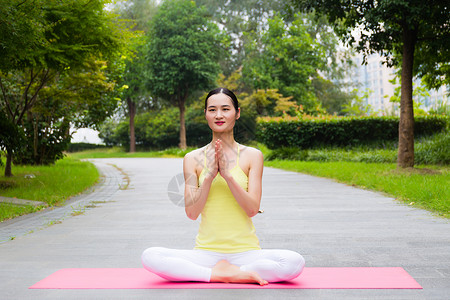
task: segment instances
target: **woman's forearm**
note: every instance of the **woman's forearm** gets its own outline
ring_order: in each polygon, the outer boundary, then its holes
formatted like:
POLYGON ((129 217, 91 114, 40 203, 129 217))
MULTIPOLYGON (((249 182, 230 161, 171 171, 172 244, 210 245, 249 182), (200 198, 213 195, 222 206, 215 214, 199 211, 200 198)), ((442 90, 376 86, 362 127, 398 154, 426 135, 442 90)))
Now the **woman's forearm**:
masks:
POLYGON ((237 182, 232 176, 223 179, 225 179, 234 197, 238 203, 243 209, 249 217, 253 217, 258 213, 260 205, 260 198, 256 197, 257 196, 252 195, 240 186, 237 182))
POLYGON ((187 216, 192 220, 196 220, 202 211, 205 205, 213 179, 212 177, 206 176, 200 187, 194 186, 186 186, 184 195, 185 197, 185 211, 187 216))

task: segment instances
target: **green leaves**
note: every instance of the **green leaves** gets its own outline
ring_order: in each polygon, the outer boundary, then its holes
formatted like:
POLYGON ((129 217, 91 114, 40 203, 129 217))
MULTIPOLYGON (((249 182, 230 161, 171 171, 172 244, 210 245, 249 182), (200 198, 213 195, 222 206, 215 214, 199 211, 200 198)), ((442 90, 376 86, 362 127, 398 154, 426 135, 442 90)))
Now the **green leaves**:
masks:
POLYGON ((437 88, 443 84, 449 83, 450 57, 450 50, 448 46, 450 42, 449 9, 447 2, 438 0, 424 1, 416 0, 412 1, 396 0, 366 1, 361 0, 349 2, 337 0, 318 1, 312 0, 291 0, 298 8, 316 12, 326 16, 335 26, 336 31, 344 41, 354 45, 358 51, 368 54, 375 52, 382 53, 387 59, 389 65, 401 66, 402 56, 403 34, 407 29, 415 33, 416 44, 415 51, 414 71, 419 77, 423 77, 429 88, 437 88), (353 29, 359 28, 360 36, 356 42, 353 29))
MULTIPOLYGON (((364 145, 389 141, 395 141, 398 137, 398 127, 399 119, 395 117, 343 117, 335 118, 327 117, 329 118, 293 119, 291 120, 270 118, 258 120, 257 131, 258 140, 266 145, 271 149, 282 147, 297 147, 301 149, 306 149, 327 146, 341 146, 364 145)), ((424 117, 420 116, 415 118, 415 130, 416 136, 425 136, 444 131, 449 122, 449 118, 444 116, 432 116, 424 117)))
POLYGON ((214 81, 219 71, 219 66, 217 62, 222 51, 221 43, 222 37, 218 27, 207 19, 205 10, 197 7, 193 1, 177 0, 163 1, 151 24, 149 35, 148 69, 150 74, 150 80, 149 85, 154 95, 176 104, 181 99, 197 90, 208 88, 214 81))
POLYGON ((19 124, 26 129, 27 144, 15 158, 16 162, 25 163, 51 163, 60 158, 70 139, 69 130, 70 121, 77 125, 94 126, 112 114, 117 105, 120 75, 123 70, 122 54, 128 55, 127 41, 132 35, 123 23, 117 21, 113 14, 104 9, 107 0, 60 0, 10 1, 0 0, 0 32, 2 36, 0 47, 0 83, 1 89, 0 108, 12 124, 19 124))
POLYGON ((290 97, 299 104, 304 105, 307 109, 311 109, 317 105, 317 101, 311 81, 311 78, 316 77, 318 70, 325 70, 327 60, 323 46, 309 35, 305 24, 301 15, 297 15, 293 22, 289 24, 279 16, 269 19, 269 26, 267 30, 262 32, 260 43, 257 39, 247 47, 247 58, 244 62, 243 73, 244 80, 248 85, 252 86, 256 89, 278 89, 283 96, 290 97))

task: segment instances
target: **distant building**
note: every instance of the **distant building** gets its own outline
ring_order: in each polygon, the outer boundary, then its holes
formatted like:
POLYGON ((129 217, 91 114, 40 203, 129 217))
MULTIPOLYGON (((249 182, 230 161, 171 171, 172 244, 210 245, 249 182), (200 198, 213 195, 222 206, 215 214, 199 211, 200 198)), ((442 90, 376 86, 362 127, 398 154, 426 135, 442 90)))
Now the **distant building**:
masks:
MULTIPOLYGON (((354 58, 356 67, 353 80, 357 82, 359 92, 358 94, 361 98, 366 92, 368 96, 365 99, 365 104, 371 106, 371 110, 381 115, 399 115, 399 104, 390 102, 390 98, 394 95, 395 89, 399 84, 395 85, 390 82, 395 76, 396 69, 388 67, 382 63, 383 58, 378 54, 373 54, 368 57, 367 64, 362 64, 363 58, 361 54, 354 58)), ((430 90, 427 95, 419 97, 414 97, 414 100, 422 103, 420 108, 426 110, 435 109, 441 103, 447 103, 448 97, 450 91, 447 86, 443 86, 438 90, 430 90)), ((420 80, 414 81, 415 86, 421 86, 420 80)))

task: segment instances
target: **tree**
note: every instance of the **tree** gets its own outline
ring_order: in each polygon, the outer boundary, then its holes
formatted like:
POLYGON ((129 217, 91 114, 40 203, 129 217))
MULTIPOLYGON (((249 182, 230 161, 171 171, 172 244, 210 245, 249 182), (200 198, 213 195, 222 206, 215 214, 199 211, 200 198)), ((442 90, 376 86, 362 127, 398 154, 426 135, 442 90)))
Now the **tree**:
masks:
MULTIPOLYGON (((341 113, 341 108, 344 103, 351 101, 353 95, 344 91, 350 91, 353 87, 343 88, 350 84, 343 81, 346 70, 352 64, 351 57, 351 49, 345 49, 339 46, 338 39, 332 28, 325 17, 319 17, 310 12, 298 15, 288 14, 291 9, 286 1, 274 0, 244 0, 240 1, 214 0, 196 0, 197 5, 204 5, 215 22, 219 24, 230 40, 228 47, 231 54, 220 60, 222 71, 225 76, 229 76, 248 62, 250 44, 257 45, 257 49, 264 47, 262 36, 267 30, 272 19, 278 15, 283 15, 283 21, 288 28, 294 22, 298 22, 298 18, 303 20, 303 26, 314 42, 319 43, 323 50, 327 59, 326 68, 322 68, 320 73, 311 78, 312 88, 316 98, 329 113, 341 113)), ((247 84, 254 83, 250 80, 247 84)))
POLYGON ((336 83, 332 81, 319 76, 312 79, 312 85, 316 96, 319 101, 328 114, 340 115, 344 114, 343 110, 344 106, 350 103, 355 97, 356 91, 350 92, 344 92, 342 89, 342 85, 338 85, 338 83, 343 83, 339 81, 336 83))
POLYGON ((356 44, 356 50, 364 53, 365 59, 370 53, 378 52, 386 58, 386 63, 390 66, 401 66, 401 106, 399 127, 398 166, 404 168, 414 166, 414 115, 412 97, 412 84, 413 76, 423 77, 430 87, 437 87, 448 81, 450 56, 450 27, 448 5, 445 1, 435 0, 427 1, 413 0, 409 1, 395 0, 366 1, 362 0, 355 1, 327 0, 319 1, 309 0, 290 0, 297 8, 304 9, 326 15, 335 26, 336 31, 348 44, 356 44), (356 28, 361 32, 358 41, 353 32, 356 28))
POLYGON ((115 60, 111 59, 107 62, 93 57, 84 62, 83 67, 79 67, 75 71, 70 69, 61 72, 44 86, 39 93, 39 101, 27 112, 26 116, 22 122, 22 126, 26 129, 27 142, 15 156, 14 163, 27 164, 49 164, 64 156, 62 151, 66 150, 71 138, 69 130, 71 124, 76 127, 95 127, 102 122, 116 110, 122 88, 120 82, 120 77, 123 72, 124 61, 119 57, 115 60))
POLYGON ((218 27, 207 19, 205 9, 197 8, 194 1, 180 0, 167 0, 162 3, 157 13, 151 22, 148 45, 148 57, 149 85, 152 96, 162 99, 179 108, 180 114, 180 148, 186 149, 185 108, 186 99, 196 91, 210 88, 219 72, 218 58, 221 53, 221 41, 222 37, 218 27))
MULTIPOLYGON (((8 157, 20 150, 21 147, 24 142, 24 135, 22 130, 16 125, 10 122, 10 120, 6 118, 4 114, 0 112, 0 150, 2 151, 6 150, 7 154, 7 161, 8 157)), ((6 174, 12 174, 11 168, 11 164, 6 164, 5 169, 6 174), (6 168, 10 168, 7 171, 6 168)), ((1 152, 0 153, 0 165, 2 165, 1 152)), ((9 160, 11 160, 11 157, 9 157, 9 160)))
MULTIPOLYGON (((103 0, 85 0, 81 1, 73 0, 58 1, 54 0, 46 1, 42 0, 28 1, 11 0, 13 1, 1 1, 0 32, 6 36, 2 38, 0 50, 0 82, 1 94, 0 108, 7 118, 12 124, 22 126, 25 119, 29 118, 31 110, 45 97, 40 97, 41 90, 48 85, 58 83, 58 79, 63 72, 69 69, 75 71, 82 69, 85 62, 93 57, 100 57, 107 58, 116 54, 125 47, 126 29, 119 23, 115 21, 115 16, 104 10, 104 5, 108 2, 103 0), (17 37, 24 37, 23 41, 17 39, 17 37)), ((10 170, 12 157, 8 152, 5 171, 5 176, 11 176, 10 170)))
POLYGON ((254 36, 250 36, 245 33, 257 33, 267 29, 268 25, 268 19, 273 17, 278 13, 286 12, 286 8, 285 1, 277 0, 242 0, 238 1, 220 0, 196 0, 197 6, 204 6, 207 10, 213 21, 221 27, 230 41, 227 45, 231 54, 230 56, 225 56, 220 59, 221 68, 224 75, 229 76, 233 72, 241 67, 246 56, 245 48, 248 43, 253 41, 254 36))
POLYGON ((145 40, 145 34, 147 34, 149 28, 149 24, 157 9, 156 1, 152 0, 133 0, 116 4, 117 13, 123 17, 130 20, 133 24, 132 30, 137 33, 141 33, 130 42, 135 50, 135 55, 127 59, 123 80, 127 87, 122 96, 126 99, 129 119, 129 127, 130 139, 129 152, 135 152, 136 148, 135 125, 135 118, 137 111, 137 107, 139 103, 149 99, 149 89, 146 80, 147 76, 146 71, 145 51, 147 50, 144 44, 145 40))
POLYGON ((318 104, 314 89, 312 84, 311 79, 318 76, 318 70, 327 70, 327 59, 324 53, 324 48, 319 44, 317 40, 313 40, 306 30, 301 16, 297 15, 292 24, 286 24, 282 18, 277 16, 269 20, 269 28, 262 33, 261 44, 256 38, 254 43, 250 44, 247 49, 247 59, 245 60, 242 72, 245 82, 257 89, 277 89, 279 93, 286 97, 292 97, 297 104, 305 106, 306 110, 311 110, 318 104))
POLYGON ((371 109, 371 105, 367 104, 369 96, 373 91, 369 89, 367 89, 363 94, 362 96, 358 96, 357 91, 354 91, 354 99, 350 102, 343 105, 342 112, 344 112, 346 116, 366 116, 370 115, 371 109))

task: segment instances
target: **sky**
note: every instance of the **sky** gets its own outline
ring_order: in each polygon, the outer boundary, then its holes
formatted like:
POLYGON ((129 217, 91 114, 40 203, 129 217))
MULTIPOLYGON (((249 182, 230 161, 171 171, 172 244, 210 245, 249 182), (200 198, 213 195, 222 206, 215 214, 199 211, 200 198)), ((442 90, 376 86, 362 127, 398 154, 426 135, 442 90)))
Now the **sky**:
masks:
POLYGON ((71 142, 74 143, 84 142, 96 144, 103 144, 102 140, 98 137, 99 132, 95 130, 87 128, 82 128, 76 129, 72 128, 70 132, 73 133, 72 136, 71 142))

